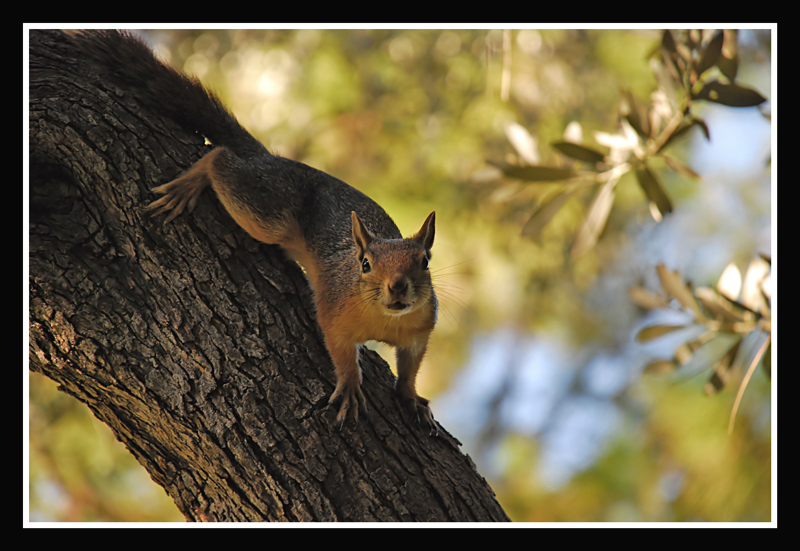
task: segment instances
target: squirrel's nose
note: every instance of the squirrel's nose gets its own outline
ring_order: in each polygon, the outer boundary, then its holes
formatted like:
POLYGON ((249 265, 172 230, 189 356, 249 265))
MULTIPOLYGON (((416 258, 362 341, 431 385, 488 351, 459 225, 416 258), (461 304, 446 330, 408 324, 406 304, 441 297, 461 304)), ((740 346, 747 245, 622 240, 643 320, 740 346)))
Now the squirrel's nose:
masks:
POLYGON ((408 280, 403 275, 397 274, 389 281, 388 288, 391 293, 397 295, 401 295, 405 293, 408 288, 408 280))

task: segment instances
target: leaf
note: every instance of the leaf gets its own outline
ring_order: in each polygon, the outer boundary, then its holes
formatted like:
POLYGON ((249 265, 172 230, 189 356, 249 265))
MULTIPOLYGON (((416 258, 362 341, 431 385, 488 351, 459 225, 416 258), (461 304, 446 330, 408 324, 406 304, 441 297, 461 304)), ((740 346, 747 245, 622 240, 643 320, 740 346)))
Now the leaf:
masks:
POLYGON ((716 363, 714 372, 704 388, 705 394, 712 394, 718 392, 723 388, 728 379, 728 374, 732 366, 737 353, 742 341, 741 337, 716 363))
POLYGON ((646 289, 642 287, 637 286, 629 289, 628 292, 629 298, 640 307, 648 309, 667 307, 669 302, 662 296, 646 289))
POLYGON ((707 124, 701 119, 695 116, 693 116, 692 120, 687 123, 683 122, 675 131, 666 138, 661 146, 657 149, 656 153, 659 153, 665 149, 672 141, 681 136, 693 127, 695 126, 699 126, 703 132, 706 140, 710 141, 710 136, 707 124))
POLYGON ((668 374, 674 372, 677 366, 676 362, 673 360, 665 360, 657 360, 650 363, 644 368, 644 373, 648 375, 659 375, 668 374))
POLYGON ((670 136, 661 149, 663 149, 669 142, 683 134, 695 126, 699 126, 706 140, 710 142, 710 131, 706 122, 702 119, 693 114, 692 113, 692 118, 688 123, 684 123, 670 136))
POLYGON ((645 342, 664 335, 677 330, 684 329, 688 326, 685 325, 654 325, 643 328, 637 335, 637 340, 641 342, 645 342))
POLYGON ((670 53, 676 53, 677 51, 676 44, 671 32, 668 28, 663 32, 661 45, 663 49, 670 53))
POLYGON ((696 351, 703 345, 717 336, 718 332, 714 330, 707 330, 696 338, 679 346, 675 352, 675 359, 679 364, 684 365, 688 363, 695 351, 696 351))
POLYGON ((605 155, 603 153, 591 148, 587 146, 567 141, 553 142, 551 145, 565 155, 572 158, 585 162, 594 164, 601 162, 605 159, 605 155))
POLYGON ((527 129, 515 122, 508 122, 504 128, 507 138, 520 156, 528 163, 532 165, 539 162, 539 157, 537 149, 536 140, 527 129))
POLYGON ((532 165, 514 165, 500 161, 487 161, 492 165, 500 169, 506 176, 532 182, 552 182, 571 179, 578 175, 576 171, 566 168, 532 165))
POLYGON ((717 61, 717 66, 722 74, 732 83, 734 82, 738 71, 738 54, 732 58, 729 58, 722 54, 717 61))
POLYGON ((732 29, 727 29, 723 31, 724 33, 724 42, 722 50, 722 54, 717 61, 717 66, 725 77, 732 83, 734 82, 738 71, 739 60, 737 42, 737 31, 732 29))
POLYGON ((661 156, 669 167, 676 172, 684 176, 694 179, 698 179, 702 180, 702 177, 692 169, 679 161, 670 157, 666 155, 662 154, 661 156))
POLYGON ((727 84, 714 80, 705 84, 701 90, 695 96, 696 99, 703 99, 716 103, 732 107, 750 107, 759 105, 767 99, 755 90, 734 84, 727 84))
POLYGON ((574 193, 575 188, 564 190, 554 194, 538 206, 532 215, 522 228, 522 235, 538 242, 540 241, 541 233, 544 228, 563 205, 570 196, 574 193))
POLYGON ((699 75, 714 66, 717 62, 721 54, 724 41, 724 32, 718 31, 714 37, 709 43, 703 52, 702 56, 697 65, 697 73, 699 75))
POLYGON ((651 126, 648 114, 647 109, 637 101, 633 93, 629 91, 625 91, 623 97, 623 101, 621 110, 626 119, 631 126, 644 141, 651 137, 651 126))
POLYGON ((573 257, 577 256, 592 248, 597 241, 604 228, 614 201, 614 188, 618 179, 612 179, 607 182, 599 189, 594 198, 586 218, 579 229, 571 251, 573 257))
POLYGON ((662 218, 666 214, 671 213, 673 209, 671 202, 657 178, 646 166, 636 170, 636 175, 640 186, 649 200, 655 205, 662 218))
POLYGON ((712 289, 708 287, 700 287, 695 290, 695 296, 708 311, 718 319, 728 322, 734 323, 746 321, 745 316, 740 312, 734 309, 729 301, 725 299, 712 289))
POLYGON ((710 141, 710 131, 707 124, 702 118, 694 117, 692 121, 692 126, 696 125, 700 127, 707 141, 710 141))
POLYGON ((656 267, 657 273, 663 287, 666 292, 680 302, 683 306, 692 310, 696 317, 697 321, 704 321, 705 317, 697 301, 688 286, 677 271, 671 271, 663 264, 656 267))
POLYGON ((733 405, 729 420, 728 433, 732 433, 735 420, 742 397, 752 375, 759 362, 765 353, 771 346, 771 335, 768 334, 752 358, 741 383, 733 405))

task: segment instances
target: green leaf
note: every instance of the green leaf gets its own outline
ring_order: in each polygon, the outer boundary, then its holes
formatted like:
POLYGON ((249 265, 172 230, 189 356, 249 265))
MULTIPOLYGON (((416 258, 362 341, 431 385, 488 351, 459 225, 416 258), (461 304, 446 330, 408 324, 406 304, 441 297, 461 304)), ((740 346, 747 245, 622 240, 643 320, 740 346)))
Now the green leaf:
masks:
POLYGON ((714 37, 709 43, 703 52, 702 56, 697 65, 697 70, 698 76, 715 65, 720 57, 724 40, 724 32, 718 31, 714 37))
POLYGON ((628 292, 629 297, 634 303, 643 308, 650 309, 668 307, 668 301, 662 296, 639 286, 636 286, 629 289, 628 292))
POLYGON ((556 213, 564 204, 569 197, 574 193, 575 189, 566 189, 553 195, 539 205, 529 219, 522 228, 522 235, 539 242, 542 231, 556 213))
POLYGON ((703 179, 700 175, 692 169, 679 161, 666 155, 662 154, 661 156, 669 167, 673 170, 682 175, 694 179, 703 179))
POLYGON ((597 241, 604 228, 614 201, 614 190, 617 180, 613 179, 605 183, 597 192, 593 200, 586 218, 579 229, 571 250, 571 255, 575 257, 592 248, 597 241))
POLYGON ((736 77, 738 72, 739 60, 737 44, 737 31, 733 29, 724 30, 725 39, 721 55, 717 62, 717 66, 723 75, 727 78, 729 82, 734 83, 736 77))
POLYGON ((682 122, 664 141, 655 153, 659 153, 665 149, 675 140, 690 130, 693 126, 699 126, 703 132, 707 140, 710 140, 710 136, 708 127, 702 119, 693 116, 689 122, 682 122))
POLYGON ((623 97, 622 112, 628 122, 631 126, 644 141, 651 137, 651 128, 650 121, 647 115, 647 111, 642 105, 638 103, 633 94, 629 91, 625 91, 623 97))
POLYGON ((692 126, 696 125, 700 127, 707 141, 710 141, 710 131, 707 124, 702 118, 694 117, 692 121, 692 126))
POLYGON ((676 53, 677 51, 676 44, 671 32, 668 28, 663 32, 661 45, 663 49, 670 53, 676 53))
POLYGON ((677 364, 674 360, 665 360, 657 360, 650 363, 644 368, 644 373, 648 375, 663 375, 671 373, 675 371, 677 364))
POLYGON ((565 155, 580 161, 594 164, 601 162, 605 159, 605 155, 603 153, 584 145, 566 141, 553 142, 551 145, 565 155))
POLYGON ((734 308, 729 299, 718 293, 714 290, 708 287, 701 287, 695 290, 695 296, 708 311, 718 319, 731 323, 744 322, 746 319, 742 312, 734 308))
POLYGON ((682 365, 687 364, 691 359, 693 354, 703 345, 717 336, 717 331, 713 330, 707 330, 699 336, 679 346, 675 352, 675 361, 682 365))
POLYGON ((734 345, 716 362, 714 372, 703 390, 708 394, 712 394, 718 392, 723 388, 728 379, 728 375, 742 341, 742 339, 738 339, 734 345))
POLYGON ((637 340, 641 342, 645 342, 664 335, 677 330, 684 329, 688 326, 685 325, 656 325, 643 328, 637 335, 637 340))
POLYGON ((671 271, 663 265, 658 265, 656 268, 658 276, 665 291, 676 299, 684 306, 692 310, 698 322, 701 322, 706 319, 703 313, 689 286, 685 283, 680 275, 677 271, 671 271))
POLYGON ((514 165, 500 161, 487 161, 492 165, 500 169, 506 176, 532 182, 552 182, 564 180, 568 180, 577 176, 577 173, 571 169, 565 168, 534 165, 514 165))
POLYGON ((767 99, 755 90, 734 84, 726 84, 715 80, 706 83, 700 91, 695 95, 696 99, 701 99, 732 107, 750 107, 759 105, 767 99))
POLYGON ((636 173, 637 179, 647 198, 655 205, 662 217, 666 214, 671 213, 673 209, 671 202, 657 178, 645 165, 641 168, 637 169, 636 173))
POLYGON ((732 58, 721 55, 717 62, 717 66, 725 77, 732 83, 734 82, 738 71, 738 55, 732 58))

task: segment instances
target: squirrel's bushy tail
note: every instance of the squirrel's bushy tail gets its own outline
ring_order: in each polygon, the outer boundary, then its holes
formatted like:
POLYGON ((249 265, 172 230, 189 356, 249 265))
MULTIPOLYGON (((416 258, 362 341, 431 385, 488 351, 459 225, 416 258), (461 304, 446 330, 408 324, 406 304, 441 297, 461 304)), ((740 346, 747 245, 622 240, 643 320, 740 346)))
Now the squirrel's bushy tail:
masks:
POLYGON ((104 72, 102 76, 123 87, 155 112, 170 118, 186 129, 197 132, 205 137, 214 145, 230 147, 242 156, 265 154, 265 147, 245 129, 218 98, 195 78, 176 71, 156 58, 149 46, 139 38, 129 32, 112 30, 83 31, 72 36, 73 43, 81 52, 97 61, 98 69, 104 72))

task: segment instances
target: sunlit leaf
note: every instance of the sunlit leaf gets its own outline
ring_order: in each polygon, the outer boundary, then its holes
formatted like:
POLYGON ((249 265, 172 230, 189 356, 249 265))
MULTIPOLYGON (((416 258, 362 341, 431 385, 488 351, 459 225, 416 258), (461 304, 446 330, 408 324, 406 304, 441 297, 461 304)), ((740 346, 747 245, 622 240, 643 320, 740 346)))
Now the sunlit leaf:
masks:
POLYGON ((597 241, 604 228, 614 201, 614 189, 616 184, 616 180, 608 180, 597 192, 593 200, 586 218, 583 222, 580 227, 571 251, 571 256, 577 256, 592 248, 597 241))
POLYGON ((647 309, 667 307, 668 306, 668 302, 663 296, 638 286, 629 289, 628 294, 630 299, 639 306, 647 309))
POLYGON ((708 394, 719 392, 727 382, 729 372, 731 368, 742 341, 742 339, 738 339, 715 365, 714 372, 703 390, 708 394))
POLYGON ((720 57, 724 40, 724 32, 717 32, 714 37, 709 43, 703 52, 702 56, 697 65, 697 70, 698 76, 715 65, 720 57))
POLYGON ((536 139, 530 133, 527 129, 515 122, 508 122, 504 128, 506 135, 510 142, 522 159, 533 166, 539 162, 539 158, 536 139))
POLYGON ((575 143, 579 143, 583 141, 583 130, 581 125, 577 120, 572 120, 566 125, 563 135, 563 140, 575 143))
POLYGON ((673 360, 657 360, 650 363, 644 368, 643 372, 648 375, 663 375, 673 373, 677 367, 677 363, 673 360))
POLYGON ((682 366, 688 363, 694 351, 688 344, 683 344, 678 347, 675 352, 674 356, 677 363, 682 366))
POLYGON ((637 340, 641 342, 645 342, 672 332, 677 330, 684 329, 688 326, 685 325, 654 325, 643 328, 637 335, 637 340))
POLYGON ((675 360, 681 365, 687 364, 696 350, 709 341, 717 336, 718 332, 714 330, 707 330, 699 336, 679 346, 675 352, 675 360))
POLYGON ((746 318, 741 311, 734 308, 730 302, 722 297, 712 289, 707 287, 700 287, 695 290, 695 296, 700 302, 715 318, 734 323, 746 321, 746 318))
POLYGON ((577 160, 589 163, 598 163, 603 161, 605 157, 603 153, 584 145, 566 141, 561 141, 550 144, 563 154, 577 160))
POLYGON ((665 291, 694 313, 697 320, 701 321, 706 319, 689 286, 684 281, 678 272, 669 270, 665 265, 658 265, 656 269, 662 285, 665 291))
POLYGON ((500 161, 487 161, 493 165, 500 169, 506 176, 532 182, 553 182, 566 180, 576 177, 577 173, 570 169, 557 167, 526 165, 514 165, 500 161))
POLYGON ((759 312, 769 312, 769 302, 766 298, 763 291, 763 284, 768 283, 771 279, 769 263, 758 257, 753 257, 750 262, 743 278, 741 297, 741 302, 747 306, 752 310, 759 312))
POLYGON ((755 90, 734 84, 727 84, 714 80, 705 84, 695 97, 731 107, 747 107, 756 106, 766 101, 765 97, 755 90))
POLYGON ((673 208, 670 200, 656 176, 645 166, 636 170, 637 179, 647 198, 655 205, 662 217, 666 214, 671 213, 673 208))
POLYGON ((522 228, 522 235, 538 242, 541 236, 541 232, 570 196, 574 193, 575 189, 566 189, 553 195, 539 205, 529 219, 522 228))
POLYGON ((751 359, 741 383, 730 414, 728 430, 729 434, 732 432, 735 420, 741 400, 752 375, 755 369, 766 351, 770 348, 771 342, 771 335, 767 334, 765 339, 753 355, 751 359))
POLYGON ((684 176, 695 179, 703 179, 700 175, 690 168, 684 164, 671 157, 662 154, 661 156, 669 167, 678 173, 684 176))
POLYGON ((733 301, 737 301, 740 295, 742 287, 742 276, 737 266, 731 262, 726 267, 721 274, 716 286, 718 292, 724 297, 733 301))

